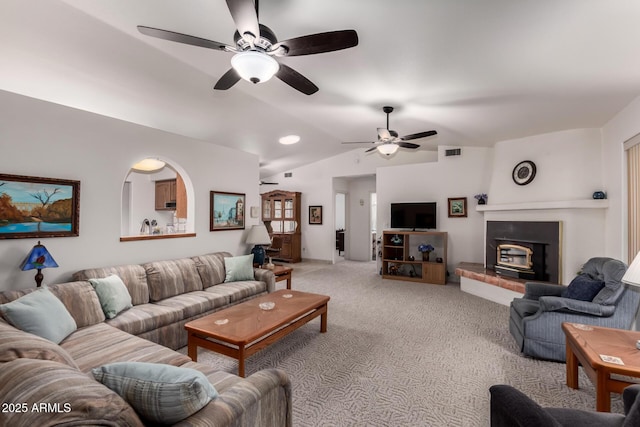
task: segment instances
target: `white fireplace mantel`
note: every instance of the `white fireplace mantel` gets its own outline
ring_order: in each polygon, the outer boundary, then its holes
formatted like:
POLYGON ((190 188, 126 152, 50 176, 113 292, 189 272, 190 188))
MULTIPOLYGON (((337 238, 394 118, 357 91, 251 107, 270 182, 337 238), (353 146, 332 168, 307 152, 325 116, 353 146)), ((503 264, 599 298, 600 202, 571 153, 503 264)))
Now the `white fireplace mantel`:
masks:
POLYGON ((501 211, 532 210, 566 209, 605 209, 609 207, 608 199, 582 199, 580 200, 546 201, 544 202, 527 202, 507 204, 493 204, 477 205, 475 210, 480 212, 501 211))

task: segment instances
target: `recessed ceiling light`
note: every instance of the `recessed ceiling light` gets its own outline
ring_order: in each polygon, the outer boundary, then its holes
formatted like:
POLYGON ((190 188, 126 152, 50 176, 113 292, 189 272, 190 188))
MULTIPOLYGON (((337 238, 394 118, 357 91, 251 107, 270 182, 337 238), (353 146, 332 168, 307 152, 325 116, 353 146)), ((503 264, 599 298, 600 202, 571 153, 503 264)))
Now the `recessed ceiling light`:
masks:
POLYGON ((284 145, 289 145, 294 144, 299 142, 301 138, 297 135, 289 135, 282 137, 281 137, 278 142, 284 145))

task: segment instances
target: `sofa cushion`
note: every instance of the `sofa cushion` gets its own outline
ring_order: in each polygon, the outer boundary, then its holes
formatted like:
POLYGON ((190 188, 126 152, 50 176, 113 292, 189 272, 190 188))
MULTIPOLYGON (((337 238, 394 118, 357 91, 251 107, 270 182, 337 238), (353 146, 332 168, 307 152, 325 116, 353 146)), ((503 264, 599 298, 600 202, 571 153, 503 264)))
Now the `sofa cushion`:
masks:
POLYGON ((183 318, 186 319, 200 315, 204 313, 224 307, 228 305, 230 301, 227 295, 211 293, 204 291, 195 291, 165 299, 156 303, 156 305, 165 306, 182 310, 183 318))
POLYGON ((239 281, 254 280, 253 263, 254 254, 249 254, 249 255, 230 257, 225 257, 224 259, 226 276, 224 282, 226 283, 239 281))
POLYGON ((592 301, 604 286, 605 284, 603 280, 594 279, 585 274, 578 274, 564 290, 563 289, 562 297, 567 298, 585 301, 592 301))
POLYGON ((195 263, 205 289, 207 288, 224 282, 226 275, 224 261, 224 257, 231 257, 231 254, 227 252, 219 252, 210 254, 192 257, 195 263))
POLYGON ((205 292, 220 295, 227 297, 231 303, 238 302, 247 298, 260 295, 267 292, 267 288, 265 282, 253 281, 240 281, 238 282, 233 282, 220 284, 206 289, 205 292))
POLYGON ((192 360, 187 356, 176 352, 168 348, 147 340, 132 335, 104 323, 77 330, 60 344, 73 358, 81 371, 88 372, 93 368, 103 364, 128 361, 134 361, 169 364, 179 366, 192 360))
MULTIPOLYGON (((53 285, 48 285, 49 290, 63 303, 75 321, 78 328, 100 323, 105 320, 98 298, 92 286, 86 281, 77 281, 75 282, 69 282, 53 285), (82 300, 82 304, 77 303, 82 300)), ((6 303, 39 289, 29 289, 6 291, 0 293, 0 304, 6 303)))
POLYGON ((73 274, 74 280, 83 280, 87 281, 91 278, 103 278, 115 274, 120 277, 127 288, 131 296, 133 305, 143 304, 149 302, 149 292, 147 282, 146 273, 143 266, 135 264, 125 265, 97 268, 87 269, 79 271, 73 274))
POLYGON ((18 359, 0 365, 0 392, 3 402, 19 404, 25 404, 28 408, 26 412, 8 411, 0 411, 0 426, 42 426, 65 425, 86 426, 91 425, 144 426, 132 407, 114 392, 80 371, 63 364, 46 360, 18 359), (45 410, 37 410, 45 405, 45 410))
POLYGON ((11 302, 0 305, 0 312, 7 321, 19 329, 39 336, 49 340, 57 344, 77 328, 75 321, 64 305, 46 286, 33 292, 27 294, 11 302))
POLYGON ((150 303, 135 306, 121 313, 113 319, 109 319, 105 322, 117 328, 134 335, 138 335, 182 320, 184 315, 181 309, 179 308, 150 303))
POLYGON ((149 291, 150 301, 155 302, 170 297, 192 291, 203 290, 202 282, 193 259, 189 258, 152 262, 143 265, 146 272, 149 291))
POLYGON ((88 280, 94 288, 99 299, 101 307, 107 319, 111 319, 121 312, 132 307, 131 297, 126 287, 118 275, 111 275, 105 278, 93 278, 88 280))
POLYGON ((133 362, 125 362, 105 365, 91 370, 97 380, 116 392, 128 402, 145 419, 164 424, 173 424, 188 417, 201 409, 219 395, 203 373, 193 369, 160 364, 133 362))
POLYGON ((44 338, 20 330, 0 320, 0 363, 4 363, 21 358, 48 360, 62 363, 74 368, 78 368, 72 357, 61 347, 44 338))

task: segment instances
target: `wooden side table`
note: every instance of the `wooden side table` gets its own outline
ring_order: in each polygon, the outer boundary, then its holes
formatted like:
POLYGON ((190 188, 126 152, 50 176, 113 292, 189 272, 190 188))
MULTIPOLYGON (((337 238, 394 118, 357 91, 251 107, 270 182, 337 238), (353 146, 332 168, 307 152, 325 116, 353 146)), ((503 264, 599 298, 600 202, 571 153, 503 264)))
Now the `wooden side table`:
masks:
POLYGON ((282 265, 276 264, 274 268, 270 270, 274 272, 275 277, 275 281, 277 282, 285 280, 288 281, 286 285, 287 289, 291 289, 292 275, 293 268, 284 266, 282 265))
POLYGON ((562 328, 566 337, 566 366, 567 386, 578 390, 578 366, 581 365, 596 388, 596 410, 602 412, 610 412, 610 392, 622 393, 625 387, 634 384, 619 378, 612 378, 612 374, 640 378, 640 351, 636 347, 636 341, 640 339, 640 332, 564 322, 562 328), (610 356, 620 359, 624 363, 620 364, 604 361, 601 355, 610 356))

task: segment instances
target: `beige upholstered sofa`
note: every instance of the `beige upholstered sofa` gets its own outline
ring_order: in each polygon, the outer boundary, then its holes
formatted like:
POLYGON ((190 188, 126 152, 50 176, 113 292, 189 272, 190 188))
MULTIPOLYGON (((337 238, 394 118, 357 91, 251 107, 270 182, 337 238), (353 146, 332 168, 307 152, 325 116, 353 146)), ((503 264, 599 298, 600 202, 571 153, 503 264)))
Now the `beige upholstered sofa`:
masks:
MULTIPOLYGON (((93 378, 92 369, 115 362, 147 362, 191 368, 203 373, 219 394, 205 406, 175 426, 291 426, 291 385, 286 373, 277 369, 261 370, 244 379, 193 361, 188 357, 174 350, 186 345, 185 322, 274 290, 275 278, 271 271, 255 269, 255 279, 225 283, 225 258, 232 255, 223 252, 182 259, 83 270, 73 276, 75 281, 49 286, 49 290, 60 300, 75 322, 77 329, 58 344, 16 328, 0 317, 0 395, 4 406, 0 412, 0 425, 23 426, 78 425, 139 426, 146 422, 123 398, 93 378), (110 319, 106 319, 98 295, 88 279, 108 276, 112 274, 120 276, 130 294, 133 306, 110 319)), ((35 290, 0 292, 0 305, 10 302, 35 290)))

